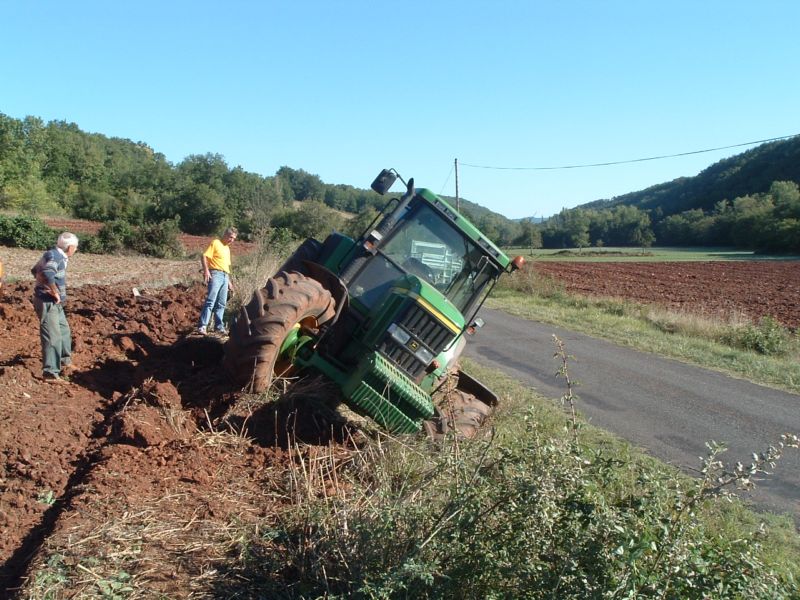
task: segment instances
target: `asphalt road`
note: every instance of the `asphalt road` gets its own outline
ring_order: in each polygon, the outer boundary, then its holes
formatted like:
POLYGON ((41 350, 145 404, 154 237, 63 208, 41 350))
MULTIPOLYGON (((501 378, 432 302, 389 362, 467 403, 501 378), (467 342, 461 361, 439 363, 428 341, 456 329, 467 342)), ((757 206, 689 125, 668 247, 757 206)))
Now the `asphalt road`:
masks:
MULTIPOLYGON (((638 351, 560 328, 512 316, 500 311, 483 308, 481 315, 486 324, 468 343, 464 355, 484 365, 497 368, 549 398, 559 399, 566 391, 564 379, 555 376, 560 364, 554 357, 553 333, 564 342, 567 353, 576 357, 569 364, 570 378, 581 383, 573 390, 579 397, 576 405, 592 424, 619 435, 661 459, 696 475, 700 464, 699 458, 707 453, 705 442, 712 440, 727 445, 728 451, 720 457, 727 463, 750 463, 751 455, 779 442, 781 433, 800 433, 800 395, 780 391, 648 353, 638 351)), ((789 449, 778 463, 773 475, 758 483, 756 490, 745 495, 758 508, 792 515, 800 526, 800 451, 789 449)))

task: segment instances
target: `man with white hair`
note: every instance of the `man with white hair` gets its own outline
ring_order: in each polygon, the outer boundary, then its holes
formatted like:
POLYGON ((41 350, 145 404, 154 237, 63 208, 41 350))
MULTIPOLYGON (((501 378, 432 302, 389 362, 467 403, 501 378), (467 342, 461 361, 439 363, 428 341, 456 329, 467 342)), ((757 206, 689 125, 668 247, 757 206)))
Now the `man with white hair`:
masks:
POLYGON ((55 383, 70 383, 61 376, 62 371, 71 364, 71 355, 72 347, 71 332, 64 310, 64 305, 66 298, 66 270, 69 259, 78 249, 78 238, 73 233, 63 232, 58 238, 56 246, 46 251, 31 271, 36 280, 34 291, 33 304, 40 323, 40 334, 43 370, 42 377, 45 381, 55 383))

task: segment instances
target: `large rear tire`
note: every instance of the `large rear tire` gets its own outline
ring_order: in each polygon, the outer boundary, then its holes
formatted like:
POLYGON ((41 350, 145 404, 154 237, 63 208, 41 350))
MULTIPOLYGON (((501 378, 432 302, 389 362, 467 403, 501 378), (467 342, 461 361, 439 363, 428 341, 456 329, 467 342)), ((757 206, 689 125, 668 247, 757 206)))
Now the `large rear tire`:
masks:
POLYGON ((314 334, 320 325, 331 319, 335 314, 335 306, 330 293, 318 282, 299 273, 281 272, 268 280, 264 288, 257 290, 248 304, 241 308, 230 330, 230 337, 226 345, 224 363, 226 368, 236 382, 253 392, 262 392, 269 388, 274 376, 285 375, 291 366, 281 355, 281 348, 285 340, 299 327, 301 331, 314 334))
POLYGON ((308 238, 303 242, 278 270, 278 272, 297 272, 304 275, 308 275, 304 261, 316 262, 321 252, 322 247, 322 243, 313 238, 308 238))

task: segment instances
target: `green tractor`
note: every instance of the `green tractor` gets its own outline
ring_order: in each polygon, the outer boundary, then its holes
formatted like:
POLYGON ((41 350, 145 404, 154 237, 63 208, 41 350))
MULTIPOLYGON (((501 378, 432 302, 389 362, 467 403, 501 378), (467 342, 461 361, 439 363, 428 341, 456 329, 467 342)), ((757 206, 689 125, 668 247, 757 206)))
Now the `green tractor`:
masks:
POLYGON ((390 201, 358 241, 334 232, 323 243, 309 237, 239 312, 234 321, 225 348, 225 366, 236 382, 254 392, 264 392, 275 378, 314 369, 338 384, 344 404, 394 433, 413 433, 425 428, 433 437, 451 432, 470 438, 497 403, 497 396, 482 384, 457 368, 467 337, 483 324, 476 314, 501 273, 521 267, 522 257, 512 260, 447 203, 426 189, 415 190, 413 177, 407 182, 393 170, 383 170, 370 187, 383 196, 398 178, 406 185, 406 194, 390 201))

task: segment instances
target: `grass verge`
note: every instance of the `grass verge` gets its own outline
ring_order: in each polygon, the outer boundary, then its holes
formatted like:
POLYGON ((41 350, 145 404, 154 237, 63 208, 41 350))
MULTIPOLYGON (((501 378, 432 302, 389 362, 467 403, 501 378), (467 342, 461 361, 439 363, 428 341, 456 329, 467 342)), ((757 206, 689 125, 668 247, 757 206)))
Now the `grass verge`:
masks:
POLYGON ((747 479, 722 463, 713 447, 705 464, 706 478, 687 478, 608 434, 591 428, 508 378, 469 365, 471 370, 505 396, 504 408, 484 438, 468 441, 451 440, 435 446, 422 439, 378 437, 342 459, 331 454, 296 462, 283 496, 293 499, 274 527, 249 538, 232 573, 249 587, 225 590, 249 597, 326 598, 624 598, 796 598, 800 541, 790 520, 750 513, 718 483, 724 479, 734 489, 747 479))

